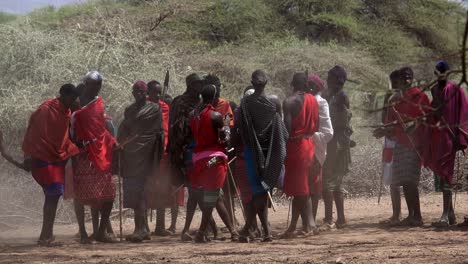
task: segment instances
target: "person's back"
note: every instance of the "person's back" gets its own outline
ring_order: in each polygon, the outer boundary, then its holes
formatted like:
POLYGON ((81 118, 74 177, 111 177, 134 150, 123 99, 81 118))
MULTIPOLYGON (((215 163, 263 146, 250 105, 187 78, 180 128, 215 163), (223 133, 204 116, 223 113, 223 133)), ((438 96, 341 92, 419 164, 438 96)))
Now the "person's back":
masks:
POLYGON ((252 218, 257 214, 259 215, 265 235, 264 241, 272 241, 268 220, 268 193, 276 186, 282 170, 284 159, 286 155, 286 142, 288 135, 286 128, 282 120, 276 103, 266 97, 264 90, 267 83, 267 78, 265 73, 259 69, 252 74, 252 84, 255 90, 253 94, 244 98, 241 103, 239 128, 242 139, 245 145, 244 151, 247 169, 249 185, 254 196, 252 209, 248 213, 247 220, 242 232, 242 239, 247 240, 246 235, 251 227, 253 222, 252 218))

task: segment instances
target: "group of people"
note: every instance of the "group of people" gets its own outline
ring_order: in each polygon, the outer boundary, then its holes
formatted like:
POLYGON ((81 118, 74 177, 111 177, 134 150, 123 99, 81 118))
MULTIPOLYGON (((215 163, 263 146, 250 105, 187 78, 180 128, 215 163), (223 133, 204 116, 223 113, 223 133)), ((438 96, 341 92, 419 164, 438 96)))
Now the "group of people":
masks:
MULTIPOLYGON (((399 225, 412 226, 423 226, 423 219, 421 213, 418 188, 422 166, 429 168, 434 173, 436 190, 443 193, 443 212, 440 220, 432 223, 433 227, 446 227, 456 224, 456 218, 452 201, 453 187, 462 179, 457 179, 454 175, 455 159, 458 151, 464 151, 468 144, 468 102, 463 89, 454 82, 449 80, 450 68, 446 61, 439 61, 435 67, 434 73, 437 78, 437 82, 430 90, 432 97, 432 102, 424 90, 413 86, 413 72, 411 68, 405 67, 394 71, 390 74, 391 90, 385 98, 385 106, 382 115, 382 121, 383 125, 374 131, 374 135, 378 138, 384 137, 383 166, 384 180, 390 187, 393 214, 389 219, 382 222, 391 226, 399 225), (408 210, 408 216, 401 221, 401 202, 400 187, 402 187, 408 210)), ((461 225, 468 226, 467 220, 461 225)))
MULTIPOLYGON (((21 168, 31 172, 33 177, 42 187, 45 195, 42 229, 38 243, 47 246, 54 245, 53 227, 58 202, 62 194, 74 200, 81 244, 94 240, 105 243, 115 242, 110 217, 116 192, 113 174, 123 178, 123 207, 133 209, 135 230, 125 238, 133 243, 151 239, 151 235, 166 236, 175 233, 179 206, 186 204, 186 220, 180 239, 203 243, 220 237, 212 212, 215 208, 234 241, 248 242, 257 237, 268 243, 273 239, 268 218, 269 208, 274 206, 271 196, 273 189, 280 189, 292 199, 291 216, 287 230, 279 235, 281 239, 318 234, 316 218, 320 198, 324 201, 325 216, 321 230, 345 227, 343 178, 349 170, 351 160, 352 136, 350 101, 343 89, 348 75, 343 67, 337 65, 328 71, 326 83, 317 75, 298 72, 292 78, 290 95, 281 103, 277 96, 264 93, 268 82, 267 74, 261 70, 253 71, 249 87, 245 89, 239 106, 221 97, 222 82, 216 75, 189 74, 186 79, 186 92, 172 99, 158 81, 136 81, 131 88, 135 102, 126 108, 123 119, 116 132, 111 118, 106 114, 103 100, 99 95, 104 80, 99 72, 89 72, 78 86, 66 84, 61 87, 57 98, 47 100, 31 116, 23 143, 24 161, 18 162, 7 153, 0 132, 0 150, 4 158, 21 168), (197 206, 202 212, 201 224, 194 237, 188 232, 197 206), (84 206, 91 206, 94 233, 89 237, 85 227, 84 206), (238 232, 233 196, 238 196, 245 222, 238 232), (154 232, 149 231, 148 209, 156 209, 156 226, 154 232), (165 211, 171 208, 171 226, 165 229, 165 211), (333 222, 333 206, 335 202, 338 219, 333 222), (297 232, 299 216, 302 220, 302 228, 297 232), (185 187, 189 197, 184 197, 185 187), (262 228, 257 225, 257 216, 262 228)), ((467 147, 466 100, 463 90, 447 79, 448 63, 437 63, 438 84, 433 90, 433 103, 420 88, 412 87, 413 74, 410 68, 399 69, 390 75, 393 90, 386 100, 383 115, 383 125, 374 131, 375 137, 385 137, 385 152, 390 152, 391 172, 390 180, 394 215, 388 222, 392 224, 422 225, 422 219, 419 205, 418 184, 421 165, 429 166, 437 175, 444 191, 444 212, 438 225, 454 223, 454 216, 451 198, 455 152, 467 147), (408 207, 409 217, 400 222, 400 186, 402 185, 408 207), (426 133, 432 139, 430 144, 421 140, 426 133)))

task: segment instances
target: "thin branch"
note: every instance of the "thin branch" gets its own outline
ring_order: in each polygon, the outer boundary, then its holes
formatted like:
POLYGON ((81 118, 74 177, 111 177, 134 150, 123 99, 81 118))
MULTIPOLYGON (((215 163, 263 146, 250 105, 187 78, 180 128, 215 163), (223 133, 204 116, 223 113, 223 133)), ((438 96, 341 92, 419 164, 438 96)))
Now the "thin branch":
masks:
POLYGON ((170 11, 164 14, 160 14, 159 16, 154 23, 151 28, 150 31, 154 31, 164 20, 170 16, 172 16, 174 13, 173 9, 172 11, 170 11))

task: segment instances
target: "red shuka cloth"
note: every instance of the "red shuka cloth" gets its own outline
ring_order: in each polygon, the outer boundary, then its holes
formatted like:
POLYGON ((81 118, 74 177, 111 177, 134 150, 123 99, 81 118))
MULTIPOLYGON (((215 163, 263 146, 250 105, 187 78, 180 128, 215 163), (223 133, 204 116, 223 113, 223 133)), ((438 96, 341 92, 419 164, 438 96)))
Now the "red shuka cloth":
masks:
POLYGON ((289 139, 287 145, 287 154, 285 162, 284 192, 289 196, 296 196, 309 195, 309 172, 313 159, 315 146, 311 136, 317 131, 319 119, 318 107, 318 103, 315 97, 310 94, 305 94, 304 100, 301 112, 299 114, 292 122, 292 127, 289 139))
POLYGON ((30 156, 36 159, 47 162, 57 162, 64 161, 80 152, 78 148, 72 142, 69 138, 69 128, 71 111, 67 108, 57 99, 50 99, 45 102, 31 115, 26 133, 23 142, 22 148, 25 155, 30 156))
MULTIPOLYGON (((215 153, 216 152, 224 152, 224 147, 218 142, 218 136, 215 131, 211 117, 211 112, 216 110, 209 104, 199 115, 194 117, 191 122, 191 128, 194 140, 196 143, 194 150, 194 155, 201 152, 208 151, 215 153)), ((226 178, 227 162, 224 158, 219 161, 208 169, 207 162, 213 157, 206 157, 194 162, 193 172, 189 175, 191 187, 198 188, 202 188, 207 191, 219 189, 223 187, 226 178)))
POLYGON ((63 161, 55 163, 49 163, 42 161, 33 159, 31 172, 33 177, 39 185, 43 186, 47 186, 54 183, 65 183, 65 169, 66 161, 63 161))
POLYGON ((425 156, 427 160, 426 164, 436 175, 440 177, 448 183, 452 184, 454 171, 456 152, 467 148, 468 144, 468 138, 466 133, 468 132, 468 102, 463 89, 457 86, 454 82, 450 81, 439 95, 440 101, 443 105, 441 117, 434 116, 431 119, 431 124, 439 127, 432 127, 428 129, 430 134, 430 148, 426 148, 425 156), (455 136, 460 144, 457 147, 454 141, 455 136))
POLYGON ((161 109, 162 115, 163 126, 164 132, 164 147, 165 151, 168 143, 168 139, 169 121, 169 116, 170 108, 168 104, 161 100, 159 100, 158 103, 161 109))
POLYGON ((113 150, 116 140, 114 139, 106 128, 106 121, 104 112, 105 110, 104 103, 101 97, 99 97, 87 105, 76 111, 73 115, 74 119, 73 123, 75 138, 80 141, 89 142, 86 148, 89 158, 98 171, 107 172, 111 167, 113 155, 113 150))
POLYGON ((405 130, 401 121, 401 120, 406 121, 418 118, 424 116, 430 107, 428 96, 417 87, 413 87, 408 90, 399 97, 390 100, 391 103, 396 105, 388 110, 388 122, 398 121, 398 125, 394 126, 392 134, 396 141, 404 145, 408 148, 416 150, 421 154, 420 147, 424 140, 422 136, 424 133, 425 127, 420 125, 409 135, 405 130))

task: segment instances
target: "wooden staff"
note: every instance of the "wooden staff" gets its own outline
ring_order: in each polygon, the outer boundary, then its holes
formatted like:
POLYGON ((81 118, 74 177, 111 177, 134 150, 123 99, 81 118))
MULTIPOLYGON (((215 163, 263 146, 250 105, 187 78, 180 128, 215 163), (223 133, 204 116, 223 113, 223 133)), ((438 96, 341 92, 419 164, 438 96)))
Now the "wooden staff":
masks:
MULTIPOLYGON (((231 218, 232 224, 235 225, 235 220, 234 209, 234 205, 232 201, 232 197, 231 190, 230 181, 228 177, 227 182, 228 196, 230 208, 231 218)), ((229 164, 228 166, 228 171, 230 171, 229 164)))
MULTIPOLYGON (((122 195, 122 191, 121 170, 121 153, 119 150, 118 155, 118 179, 119 207, 119 220, 120 240, 122 243, 123 239, 123 229, 122 210, 122 202, 123 204, 122 195)), ((126 139, 119 145, 120 149, 122 149, 128 144, 134 140, 138 137, 138 134, 135 134, 135 135, 126 139)))
POLYGON ((238 188, 236 183, 235 183, 233 174, 231 168, 229 166, 231 163, 237 159, 237 157, 234 157, 230 162, 229 160, 228 167, 228 174, 230 177, 232 181, 238 197, 238 201, 242 212, 243 214, 244 220, 246 220, 245 210, 244 209, 242 201, 240 197, 240 193, 238 192, 238 188))
POLYGON ((287 220, 286 224, 286 228, 290 227, 289 226, 289 221, 291 209, 291 199, 288 198, 289 203, 288 210, 287 220))
POLYGON ((119 171, 118 180, 119 198, 119 220, 120 236, 120 240, 122 243, 123 239, 123 233, 122 214, 122 191, 121 172, 121 154, 119 151, 118 156, 118 173, 119 171))

